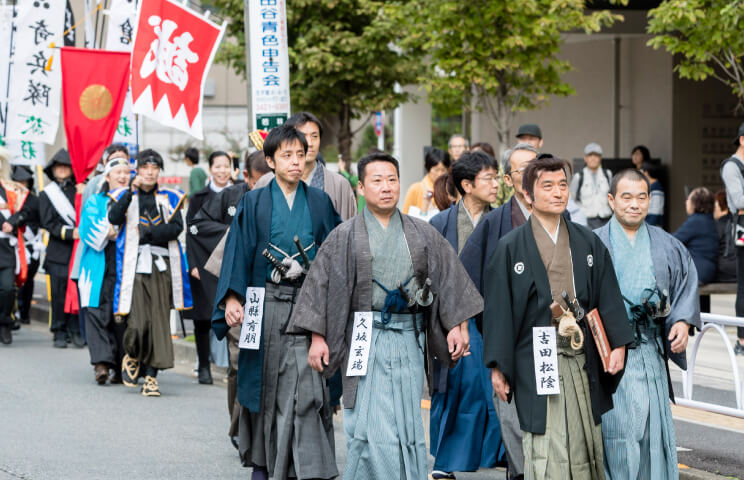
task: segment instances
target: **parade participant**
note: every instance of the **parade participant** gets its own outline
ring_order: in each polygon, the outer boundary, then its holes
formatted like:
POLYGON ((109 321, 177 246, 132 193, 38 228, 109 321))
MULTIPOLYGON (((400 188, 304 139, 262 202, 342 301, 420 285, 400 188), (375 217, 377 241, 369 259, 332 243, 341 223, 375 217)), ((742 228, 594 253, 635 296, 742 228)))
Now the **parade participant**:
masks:
POLYGON ((647 225, 645 221, 650 203, 650 185, 644 174, 637 169, 627 169, 614 176, 608 198, 614 214, 608 224, 595 231, 610 252, 630 324, 635 333, 635 348, 628 350, 624 374, 613 396, 614 408, 602 416, 602 431, 604 443, 606 475, 608 479, 675 479, 679 477, 674 426, 669 400, 674 398, 667 361, 671 358, 684 371, 687 367, 685 351, 690 325, 701 328, 697 290, 698 281, 695 266, 689 253, 682 243, 658 227, 647 225))
POLYGON ((100 191, 90 196, 83 206, 80 218, 81 255, 78 285, 80 296, 80 307, 85 310, 86 333, 91 363, 94 367, 94 380, 102 386, 109 380, 110 368, 115 372, 110 383, 121 383, 121 362, 123 355, 123 339, 126 323, 115 320, 113 312, 113 300, 116 281, 116 241, 117 231, 108 221, 108 213, 110 201, 109 192, 128 187, 132 175, 127 151, 121 156, 115 155, 105 164, 100 191))
MULTIPOLYGON (((460 252, 460 259, 482 295, 484 291, 484 278, 483 273, 488 259, 496 248, 500 239, 512 230, 525 224, 531 213, 532 207, 525 197, 522 185, 522 175, 527 164, 536 157, 537 153, 534 147, 526 143, 520 143, 504 153, 503 174, 504 183, 514 190, 514 194, 507 203, 485 215, 478 224, 460 252)), ((522 434, 514 402, 508 403, 501 400, 494 394, 493 401, 500 425, 500 433, 507 456, 509 478, 520 478, 524 473, 524 456, 522 450, 522 434)))
POLYGON ((186 249, 188 261, 190 268, 190 281, 194 303, 194 308, 186 312, 184 316, 193 320, 196 349, 198 360, 198 383, 203 384, 213 384, 210 365, 210 340, 211 318, 214 296, 214 290, 208 293, 201 280, 200 269, 206 261, 208 255, 197 255, 197 251, 194 246, 195 238, 199 233, 198 227, 191 225, 192 220, 206 202, 215 197, 227 187, 231 185, 232 160, 226 152, 216 151, 209 155, 208 160, 210 179, 206 187, 192 195, 189 200, 189 204, 186 215, 186 221, 189 226, 186 235, 186 249))
POLYGON ((24 225, 23 221, 28 215, 25 203, 28 196, 28 190, 22 185, 10 180, 10 154, 8 150, 0 146, 0 343, 8 345, 12 343, 12 332, 13 322, 11 314, 14 303, 15 289, 16 284, 22 285, 26 279, 27 270, 24 241, 21 229, 24 225))
MULTIPOLYGON (((431 453, 435 460, 431 479, 455 478, 454 471, 475 471, 479 468, 491 468, 497 465, 503 456, 498 419, 493 405, 489 371, 482 363, 482 338, 473 321, 468 324, 471 356, 463 357, 451 371, 435 361, 434 392, 431 398, 430 429, 431 453)), ((471 150, 461 156, 452 168, 454 183, 462 198, 458 203, 435 216, 430 222, 447 240, 457 252, 461 251, 473 230, 488 212, 497 195, 499 178, 496 164, 493 158, 484 152, 471 150)))
POLYGON ((467 320, 482 310, 482 300, 447 241, 429 224, 400 213, 396 206, 400 195, 398 162, 391 156, 380 152, 365 157, 358 163, 359 187, 367 202, 362 214, 336 228, 320 249, 301 291, 287 332, 312 334, 312 344, 307 361, 313 369, 329 377, 339 368, 343 374, 344 428, 347 446, 344 479, 421 479, 426 477, 427 457, 420 403, 423 391, 425 364, 431 386, 431 363, 436 357, 446 366, 452 366, 467 350, 467 320), (364 361, 365 349, 369 358, 364 361))
POLYGON ((117 279, 114 294, 114 314, 128 317, 123 342, 125 355, 122 361, 122 380, 126 386, 136 387, 141 373, 145 374, 145 382, 141 391, 144 396, 161 396, 156 376, 159 370, 173 368, 174 356, 169 322, 171 305, 178 310, 193 308, 186 261, 177 238, 183 230, 183 221, 180 210, 184 197, 183 192, 158 186, 158 178, 163 166, 162 156, 150 148, 137 154, 136 176, 129 187, 109 192, 113 202, 109 210, 109 222, 119 228, 116 244, 117 279))
POLYGON ((46 248, 43 241, 43 233, 40 228, 39 199, 34 193, 34 178, 32 173, 27 167, 18 165, 13 167, 12 180, 21 184, 29 191, 24 207, 19 214, 19 222, 25 225, 23 236, 26 249, 27 270, 26 281, 18 288, 17 295, 18 316, 21 324, 30 324, 30 313, 34 287, 34 280, 40 264, 41 256, 46 248))
POLYGON ((201 190, 206 186, 208 179, 206 172, 201 167, 197 166, 199 159, 199 149, 192 147, 185 149, 184 156, 184 160, 187 166, 191 168, 189 176, 189 188, 188 197, 190 198, 197 192, 201 190))
POLYGON ((609 252, 592 232, 563 218, 569 194, 567 163, 544 153, 528 163, 523 172, 523 190, 533 209, 528 222, 505 236, 487 262, 484 275, 485 307, 483 316, 484 362, 492 371, 491 377, 495 393, 503 401, 510 401, 513 393, 523 434, 525 477, 531 479, 566 478, 604 479, 601 415, 612 407, 612 395, 621 376, 626 346, 633 342, 633 333, 628 323, 609 252), (597 346, 582 317, 596 308, 601 316, 611 352, 606 370, 601 362, 597 346), (535 350, 534 344, 546 346, 535 350))
POLYGON ((425 153, 424 162, 424 166, 427 173, 423 179, 419 182, 412 184, 407 191, 402 209, 402 213, 408 215, 427 220, 427 221, 439 212, 433 201, 433 186, 435 181, 441 176, 448 173, 451 163, 449 154, 437 148, 428 148, 425 153))
POLYGON ((285 123, 294 127, 303 133, 308 144, 302 179, 309 186, 317 188, 328 194, 336 210, 344 221, 357 214, 356 199, 350 184, 343 176, 326 168, 318 159, 323 130, 320 120, 310 112, 301 112, 293 115, 285 123))
POLYGON ((76 226, 76 212, 74 206, 76 191, 69 153, 64 149, 60 149, 51 159, 43 171, 51 181, 45 187, 39 196, 41 227, 50 234, 43 266, 49 277, 51 292, 51 330, 54 334, 53 345, 57 348, 66 348, 69 339, 75 347, 82 348, 85 343, 80 333, 79 317, 65 312, 65 298, 68 285, 68 278, 74 240, 79 238, 78 230, 76 226))
POLYGON ((267 187, 250 191, 241 200, 228 234, 217 290, 212 326, 219 339, 225 337, 230 327, 241 325, 244 315, 244 303, 250 300, 256 304, 249 312, 253 322, 259 322, 258 335, 252 338, 245 326, 248 343, 240 350, 238 374, 238 399, 242 407, 240 418, 240 455, 245 466, 253 465, 253 479, 295 477, 299 479, 332 478, 338 475, 335 459, 332 418, 327 389, 319 374, 311 370, 306 362, 310 339, 305 336, 287 334, 286 328, 309 262, 314 258, 318 247, 341 220, 327 194, 301 181, 308 144, 303 134, 290 125, 285 124, 270 131, 264 143, 267 164, 274 170, 275 177, 267 187), (265 292, 262 302, 257 296, 265 292))

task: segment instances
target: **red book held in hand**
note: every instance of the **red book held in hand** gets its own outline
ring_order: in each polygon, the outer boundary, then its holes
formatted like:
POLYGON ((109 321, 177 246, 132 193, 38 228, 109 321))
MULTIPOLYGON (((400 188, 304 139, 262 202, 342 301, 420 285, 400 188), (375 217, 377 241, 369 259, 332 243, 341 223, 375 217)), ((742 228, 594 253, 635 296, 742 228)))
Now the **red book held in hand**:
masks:
POLYGON ((600 358, 605 372, 607 372, 610 364, 610 356, 612 349, 609 343, 602 320, 597 309, 595 308, 586 315, 587 324, 594 339, 597 349, 600 358))

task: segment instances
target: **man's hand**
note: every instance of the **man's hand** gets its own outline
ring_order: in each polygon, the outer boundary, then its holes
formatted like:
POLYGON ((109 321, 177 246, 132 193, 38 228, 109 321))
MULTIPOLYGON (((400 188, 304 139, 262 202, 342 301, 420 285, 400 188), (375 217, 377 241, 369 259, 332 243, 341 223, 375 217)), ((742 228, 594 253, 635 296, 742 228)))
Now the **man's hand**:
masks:
POLYGON ((131 185, 131 191, 133 191, 137 188, 141 186, 143 181, 141 176, 140 175, 136 175, 134 179, 132 180, 131 185))
POLYGON ((80 239, 79 232, 78 228, 74 228, 72 232, 72 237, 75 241, 76 240, 80 239))
POLYGON ((11 224, 7 222, 3 222, 2 227, 2 232, 8 234, 12 233, 13 229, 12 225, 11 224))
POLYGON ((231 294, 227 299, 225 303, 225 319, 228 326, 233 327, 238 326, 242 324, 244 311, 243 307, 235 295, 231 294))
POLYGON ((80 195, 82 195, 84 192, 86 185, 85 183, 77 183, 76 186, 76 193, 80 195))
POLYGON ((193 267, 191 271, 191 276, 198 280, 200 280, 199 272, 197 267, 193 267))
POLYGON ((312 369, 318 372, 323 372, 325 366, 329 366, 329 349, 325 340, 324 337, 316 333, 312 333, 312 342, 309 350, 308 359, 308 363, 312 369))
POLYGON ((109 227, 109 232, 107 236, 108 239, 111 240, 115 240, 117 237, 117 233, 116 229, 112 226, 109 227))
POLYGON ((611 351, 609 366, 606 372, 613 375, 617 373, 623 369, 626 349, 624 345, 611 351))
POLYGON ((469 321, 464 321, 460 326, 460 332, 463 339, 463 342, 466 347, 465 351, 463 356, 470 356, 469 330, 469 321))
POLYGON ((689 325, 683 321, 678 321, 671 327, 668 339, 671 345, 671 351, 674 353, 680 353, 685 351, 688 341, 689 325))
POLYGON ((510 387, 504 375, 496 368, 491 368, 491 380, 493 389, 496 394, 501 401, 507 402, 507 397, 510 392, 510 387))
POLYGON ((456 361, 460 359, 463 355, 470 347, 464 341, 459 326, 456 326, 449 331, 447 338, 448 347, 451 357, 452 361, 456 361))

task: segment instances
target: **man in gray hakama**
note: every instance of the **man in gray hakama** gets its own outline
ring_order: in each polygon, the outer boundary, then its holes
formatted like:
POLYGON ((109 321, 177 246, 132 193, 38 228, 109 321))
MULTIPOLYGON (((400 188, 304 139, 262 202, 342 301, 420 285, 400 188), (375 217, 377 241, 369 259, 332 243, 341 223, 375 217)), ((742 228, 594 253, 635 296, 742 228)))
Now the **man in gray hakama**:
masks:
POLYGON ((335 229, 320 248, 301 290, 287 332, 313 332, 308 363, 329 378, 340 367, 343 377, 344 425, 347 444, 347 463, 343 478, 357 480, 390 478, 416 480, 425 478, 427 457, 420 403, 425 371, 431 386, 432 362, 434 357, 449 367, 467 352, 467 320, 482 310, 482 299, 447 241, 431 225, 400 213, 396 207, 400 192, 397 161, 387 154, 368 155, 359 162, 360 189, 368 202, 365 211, 335 229), (365 376, 349 376, 356 366, 358 341, 368 342, 369 348, 365 376), (371 312, 371 335, 352 335, 359 322, 354 313, 371 312), (430 291, 421 288, 429 279, 430 291))
POLYGON ((669 358, 686 370, 685 350, 690 326, 700 327, 697 273, 689 252, 677 239, 662 230, 645 223, 650 200, 648 179, 634 169, 618 173, 612 181, 609 201, 614 213, 609 223, 595 231, 611 253, 621 291, 625 300, 628 318, 635 333, 635 347, 628 351, 625 373, 613 397, 614 409, 602 415, 602 427, 605 449, 605 471, 608 479, 652 479, 669 480, 678 478, 677 456, 674 426, 669 400, 673 395, 667 362, 669 358))

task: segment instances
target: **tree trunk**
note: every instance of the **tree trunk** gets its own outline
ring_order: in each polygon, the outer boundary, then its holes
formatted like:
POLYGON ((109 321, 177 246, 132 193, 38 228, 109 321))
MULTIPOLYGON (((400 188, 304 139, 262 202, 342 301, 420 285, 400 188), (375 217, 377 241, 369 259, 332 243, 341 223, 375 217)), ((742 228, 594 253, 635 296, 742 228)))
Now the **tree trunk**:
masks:
MULTIPOLYGON (((337 139, 338 145, 338 150, 344 161, 349 165, 352 159, 351 149, 352 145, 351 112, 348 104, 342 104, 338 116, 339 123, 337 139)), ((326 159, 327 162, 332 159, 326 159)))
POLYGON ((461 118, 461 122, 462 134, 468 142, 472 142, 471 136, 472 124, 472 95, 470 91, 466 91, 463 97, 463 102, 461 118))

